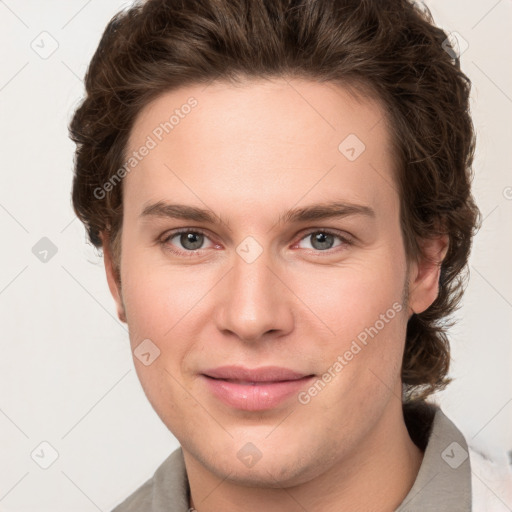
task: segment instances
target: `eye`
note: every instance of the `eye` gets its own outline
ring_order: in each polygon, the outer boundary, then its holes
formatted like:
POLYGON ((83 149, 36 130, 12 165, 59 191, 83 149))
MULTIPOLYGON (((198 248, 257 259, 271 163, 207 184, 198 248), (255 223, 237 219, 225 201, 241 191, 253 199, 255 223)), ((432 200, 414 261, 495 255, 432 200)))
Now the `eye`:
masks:
POLYGON ((166 249, 175 254, 189 256, 194 255, 199 250, 204 249, 203 245, 206 238, 207 240, 208 238, 204 232, 196 229, 180 229, 167 234, 160 242, 166 249), (183 249, 179 250, 173 249, 178 243, 183 249), (173 239, 177 239, 177 241, 173 243, 173 239))
POLYGON ((316 251, 325 252, 335 247, 350 245, 352 243, 349 237, 330 230, 317 230, 315 231, 311 231, 304 236, 299 243, 303 241, 310 241, 310 247, 306 247, 306 249, 312 249, 316 251), (334 245, 336 238, 341 242, 337 245, 334 245))
MULTIPOLYGON (((187 257, 196 255, 200 250, 205 249, 204 245, 205 241, 209 239, 205 232, 196 228, 192 229, 182 228, 166 234, 159 243, 167 250, 174 254, 187 257)), ((327 252, 332 255, 332 248, 347 246, 352 244, 350 237, 344 234, 325 229, 317 229, 311 231, 301 238, 300 240, 294 247, 309 249, 315 252, 327 252), (303 241, 309 241, 311 247, 299 247, 303 241), (340 242, 336 245, 334 245, 337 238, 340 242)))

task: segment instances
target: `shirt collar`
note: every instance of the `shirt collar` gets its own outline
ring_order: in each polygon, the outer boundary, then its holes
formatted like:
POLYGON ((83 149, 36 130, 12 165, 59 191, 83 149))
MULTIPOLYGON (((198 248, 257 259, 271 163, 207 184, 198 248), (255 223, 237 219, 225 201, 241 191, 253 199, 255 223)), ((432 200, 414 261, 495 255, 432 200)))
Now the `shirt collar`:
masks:
POLYGON ((435 413, 420 469, 413 486, 396 512, 438 512, 442 511, 459 512, 471 512, 471 471, 467 444, 463 435, 450 419, 443 412, 439 407, 429 404, 435 413))

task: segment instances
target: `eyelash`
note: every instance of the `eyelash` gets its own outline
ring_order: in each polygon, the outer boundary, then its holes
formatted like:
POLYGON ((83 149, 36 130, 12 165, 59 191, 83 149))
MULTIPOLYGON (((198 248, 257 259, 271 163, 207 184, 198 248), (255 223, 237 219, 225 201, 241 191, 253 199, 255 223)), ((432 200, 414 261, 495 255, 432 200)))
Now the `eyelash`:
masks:
MULTIPOLYGON (((209 238, 206 232, 198 228, 189 229, 185 228, 181 228, 167 233, 166 234, 163 239, 159 241, 160 245, 166 250, 174 254, 179 256, 192 257, 199 253, 202 249, 198 249, 193 251, 179 251, 174 249, 169 245, 168 241, 180 234, 187 233, 201 234, 209 238)), ((342 245, 349 246, 353 244, 353 242, 349 237, 341 235, 340 233, 329 229, 312 229, 302 236, 297 243, 300 242, 312 234, 317 233, 321 233, 331 235, 338 238, 342 243, 342 245)), ((335 252, 338 252, 340 245, 337 249, 329 249, 322 251, 313 249, 314 252, 319 254, 324 253, 331 255, 335 252)))

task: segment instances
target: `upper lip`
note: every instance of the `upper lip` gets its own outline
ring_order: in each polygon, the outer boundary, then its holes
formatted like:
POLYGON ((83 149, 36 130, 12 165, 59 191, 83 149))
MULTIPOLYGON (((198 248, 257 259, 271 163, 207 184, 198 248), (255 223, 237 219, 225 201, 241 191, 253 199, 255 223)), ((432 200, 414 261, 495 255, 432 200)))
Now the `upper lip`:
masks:
POLYGON ((270 382, 296 380, 312 375, 295 371, 287 368, 275 366, 268 366, 251 369, 241 366, 229 365, 206 370, 203 373, 203 375, 219 379, 230 380, 236 380, 250 382, 270 382))

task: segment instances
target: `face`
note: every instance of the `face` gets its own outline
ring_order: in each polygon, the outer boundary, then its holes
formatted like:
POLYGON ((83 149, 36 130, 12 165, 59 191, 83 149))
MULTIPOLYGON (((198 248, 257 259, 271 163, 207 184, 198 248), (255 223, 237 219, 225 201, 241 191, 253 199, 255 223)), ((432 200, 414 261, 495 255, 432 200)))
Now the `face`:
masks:
POLYGON ((164 93, 141 112, 132 130, 127 155, 137 152, 137 162, 124 178, 124 214, 122 230, 121 289, 113 280, 108 250, 105 254, 109 284, 121 315, 128 323, 135 367, 144 390, 155 411, 180 442, 185 453, 216 475, 255 485, 271 486, 303 482, 321 473, 327 465, 353 457, 389 415, 402 409, 400 373, 407 320, 412 311, 419 312, 435 299, 437 273, 411 263, 408 271, 399 219, 399 201, 389 135, 381 106, 375 100, 356 98, 340 86, 304 81, 250 81, 238 86, 218 82, 164 93), (224 371, 224 366, 236 366, 242 373, 224 371), (258 375, 242 372, 262 368, 258 375), (265 371, 274 366, 283 370, 265 371))

